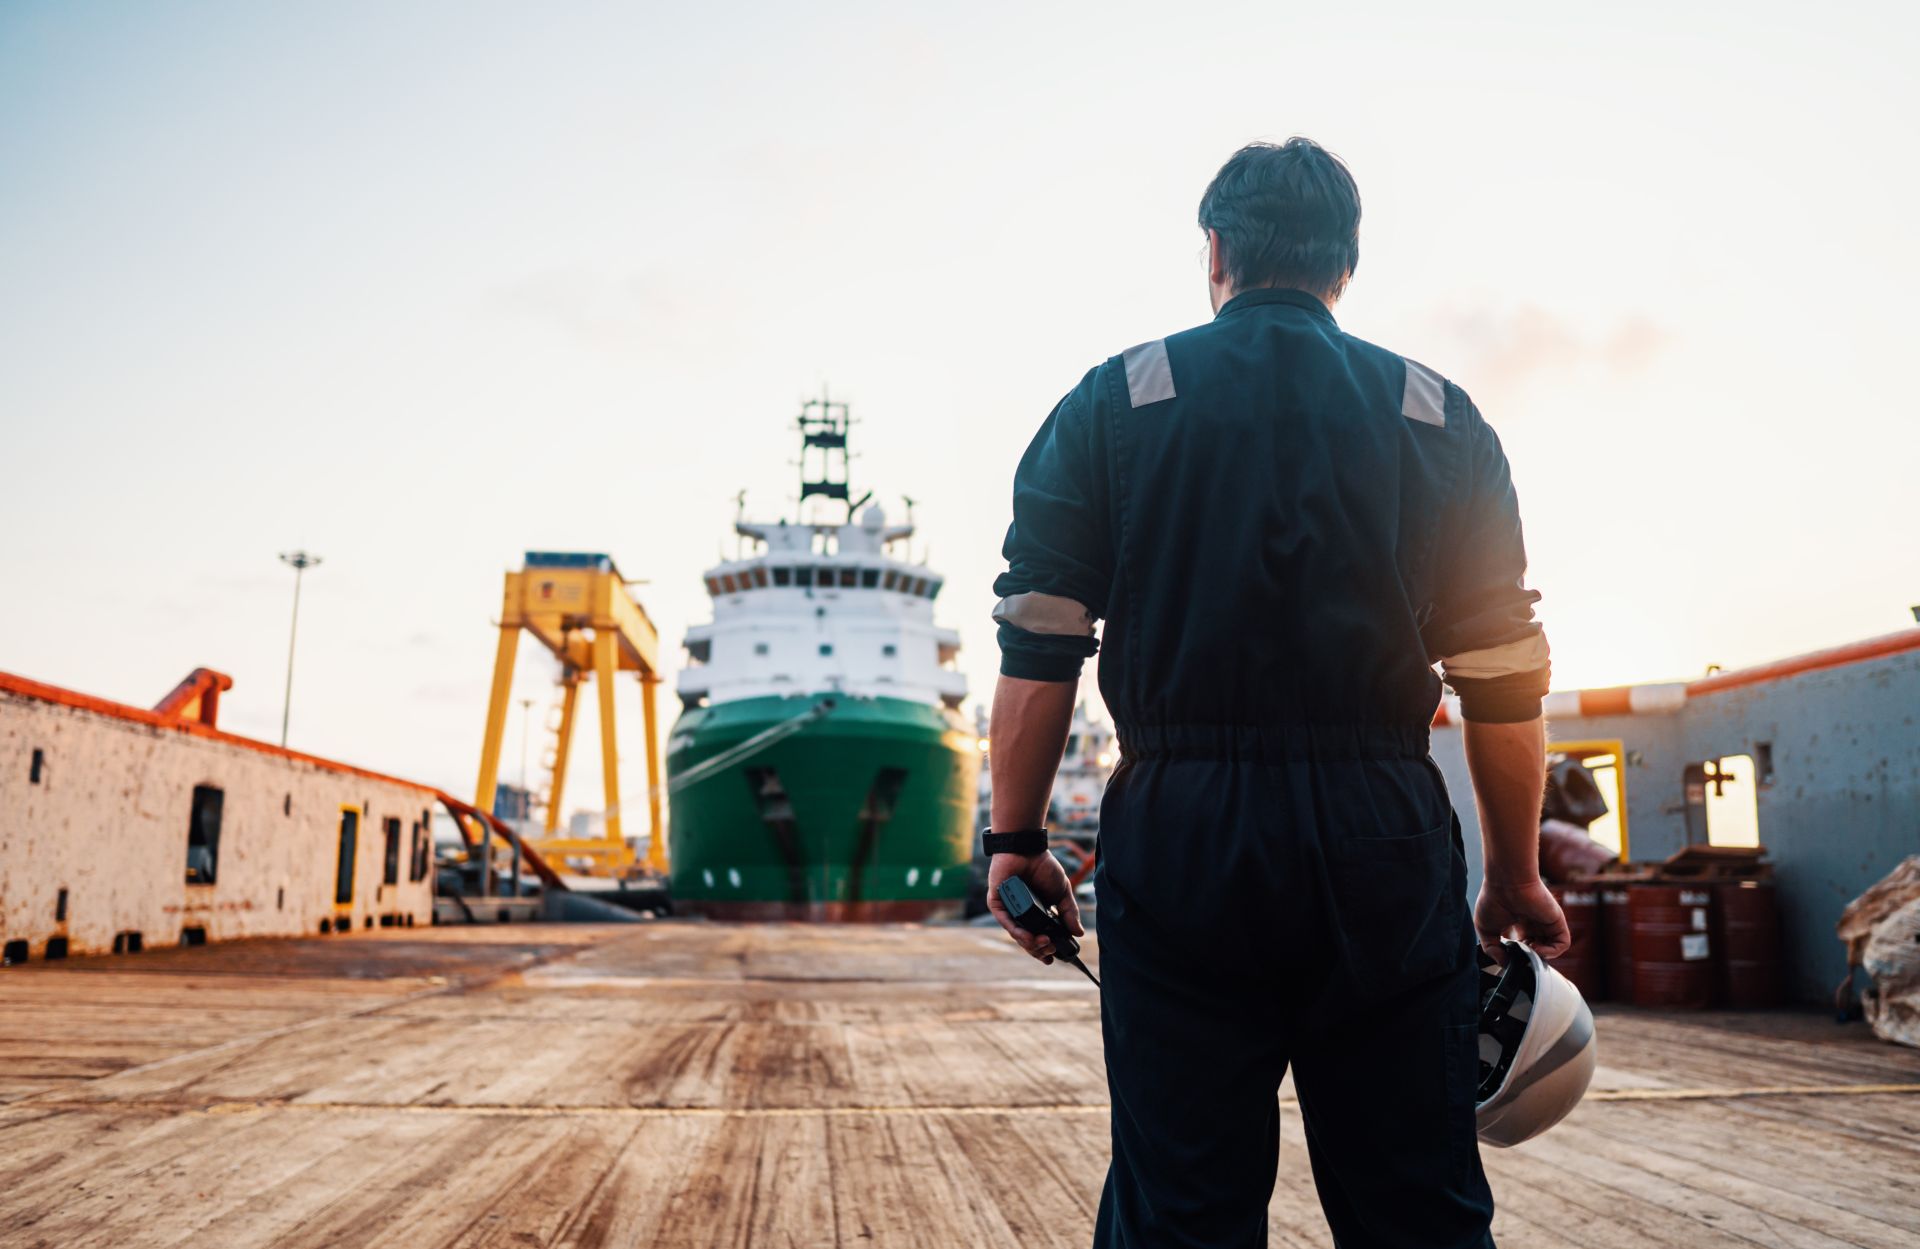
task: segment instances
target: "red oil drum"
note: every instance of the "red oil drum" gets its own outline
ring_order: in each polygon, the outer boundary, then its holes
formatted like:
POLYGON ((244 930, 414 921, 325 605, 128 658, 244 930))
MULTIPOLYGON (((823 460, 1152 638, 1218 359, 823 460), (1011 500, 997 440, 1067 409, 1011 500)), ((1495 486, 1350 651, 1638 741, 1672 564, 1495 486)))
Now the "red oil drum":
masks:
POLYGON ((1707 884, 1633 884, 1627 889, 1633 978, 1632 1001, 1638 1006, 1704 1008, 1712 1004, 1715 988, 1715 963, 1712 935, 1713 892, 1707 884))
POLYGON ((1625 885, 1601 887, 1600 894, 1604 957, 1606 970, 1605 987, 1613 1001, 1631 1001, 1633 993, 1633 963, 1628 891, 1625 885))
POLYGON ((1564 955, 1549 961, 1550 965, 1572 982, 1588 1002, 1600 1001, 1604 998, 1605 951, 1599 892, 1593 885, 1553 886, 1549 890, 1560 903, 1568 924, 1573 944, 1564 955))
POLYGON ((1777 894, 1771 881, 1733 881, 1716 884, 1713 889, 1718 999, 1725 1006, 1743 1010, 1777 1005, 1781 996, 1781 960, 1777 894))

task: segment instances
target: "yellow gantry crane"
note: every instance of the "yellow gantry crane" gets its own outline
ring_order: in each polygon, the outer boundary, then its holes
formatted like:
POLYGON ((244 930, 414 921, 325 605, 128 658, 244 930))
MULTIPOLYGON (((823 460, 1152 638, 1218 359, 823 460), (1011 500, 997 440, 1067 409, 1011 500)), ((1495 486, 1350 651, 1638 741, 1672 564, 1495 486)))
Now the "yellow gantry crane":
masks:
POLYGON ((497 653, 474 805, 492 812, 520 630, 531 632, 561 663, 562 709, 545 813, 545 837, 530 841, 550 861, 585 860, 588 875, 626 876, 636 861, 622 834, 615 732, 616 673, 632 670, 639 676, 645 732, 650 830, 647 866, 656 872, 665 870, 655 688, 660 682, 657 631, 607 554, 527 552, 522 570, 506 574, 497 653), (580 684, 592 676, 598 697, 606 828, 601 838, 556 836, 580 684))

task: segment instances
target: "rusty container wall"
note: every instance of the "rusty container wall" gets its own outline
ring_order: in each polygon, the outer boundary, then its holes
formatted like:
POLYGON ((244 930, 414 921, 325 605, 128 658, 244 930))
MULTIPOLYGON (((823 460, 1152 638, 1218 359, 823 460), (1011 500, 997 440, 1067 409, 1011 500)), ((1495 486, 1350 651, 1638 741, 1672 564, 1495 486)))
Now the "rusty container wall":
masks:
POLYGON ((208 941, 354 931, 432 923, 434 871, 431 861, 432 790, 236 737, 188 732, 143 711, 56 690, 53 695, 0 688, 0 952, 25 950, 33 960, 144 950, 208 941), (201 789, 221 795, 213 880, 189 879, 189 833, 201 789), (342 811, 357 810, 357 837, 348 856, 341 855, 342 811), (427 860, 416 868, 414 828, 425 843, 427 860), (388 880, 388 835, 398 841, 392 880, 388 880))
POLYGON ((1569 886, 1553 885, 1550 890, 1561 905, 1569 926, 1573 944, 1565 955, 1549 961, 1550 965, 1572 982, 1588 1002, 1603 1000, 1605 996, 1606 948, 1599 893, 1596 886, 1569 886))
POLYGON ((1605 987, 1611 1000, 1624 1002, 1633 1000, 1633 960, 1628 890, 1625 885, 1601 887, 1600 892, 1600 912, 1605 965, 1605 987))
POLYGON ((1782 983, 1778 896, 1771 881, 1723 882, 1713 886, 1715 962, 1717 969, 1717 1000, 1724 1006, 1743 1009, 1771 1007, 1780 1002, 1782 983))
POLYGON ((1708 886, 1696 884, 1634 884, 1627 888, 1633 980, 1632 1001, 1639 1006, 1704 1008, 1712 1004, 1715 988, 1711 914, 1714 895, 1708 886))

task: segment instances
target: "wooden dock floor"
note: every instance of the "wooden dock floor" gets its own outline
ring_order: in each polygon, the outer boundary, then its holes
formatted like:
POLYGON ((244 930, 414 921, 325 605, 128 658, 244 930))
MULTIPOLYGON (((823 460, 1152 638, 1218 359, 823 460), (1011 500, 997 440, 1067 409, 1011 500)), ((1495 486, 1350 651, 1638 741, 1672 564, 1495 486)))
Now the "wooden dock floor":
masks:
MULTIPOLYGON (((1031 964, 991 929, 658 925, 474 927, 218 946, 0 970, 0 1244, 10 1249, 173 1246, 899 1246, 1086 1246, 1106 1159, 1106 1099, 1094 989, 1072 973, 1031 964)), ((1600 1021, 1603 1068, 1594 1093, 1573 1117, 1536 1143, 1488 1154, 1505 1249, 1714 1246, 1911 1248, 1920 1244, 1920 1056, 1812 1014, 1679 1015, 1607 1010, 1600 1021)), ((1277 1246, 1326 1246, 1297 1116, 1288 1110, 1271 1225, 1277 1246)))

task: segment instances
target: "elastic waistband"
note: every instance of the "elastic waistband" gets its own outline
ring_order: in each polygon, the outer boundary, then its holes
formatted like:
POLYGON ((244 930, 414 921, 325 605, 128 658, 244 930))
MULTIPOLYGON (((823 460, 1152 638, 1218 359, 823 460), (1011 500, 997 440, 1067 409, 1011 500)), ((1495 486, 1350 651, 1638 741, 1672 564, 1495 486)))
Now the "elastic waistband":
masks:
POLYGON ((1307 725, 1301 724, 1255 725, 1194 723, 1148 725, 1116 723, 1116 733, 1123 758, 1130 761, 1185 758, 1263 762, 1307 758, 1425 758, 1430 751, 1429 725, 1307 725))

